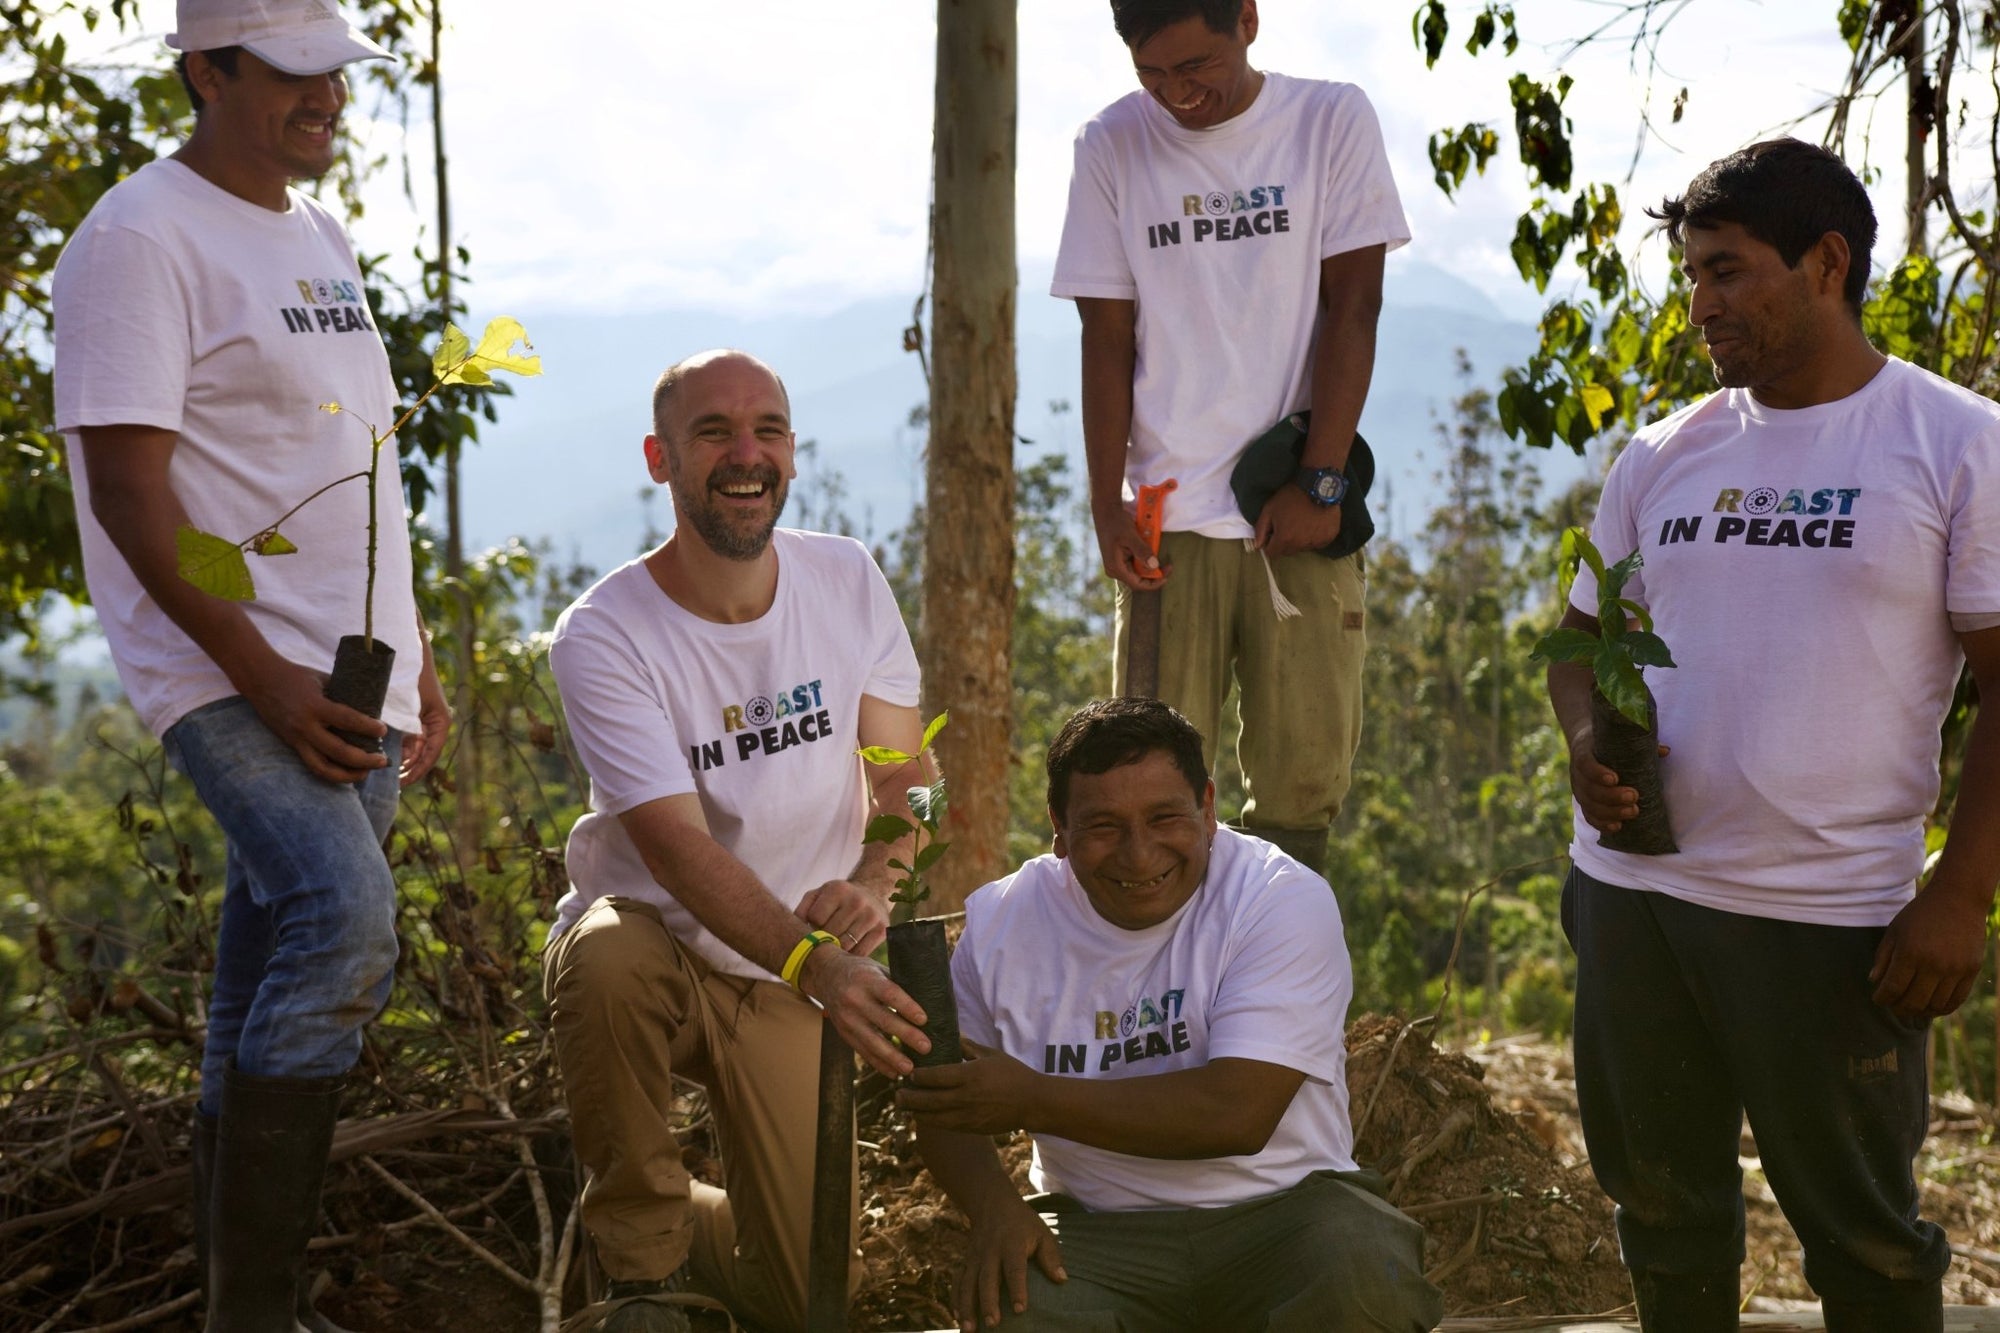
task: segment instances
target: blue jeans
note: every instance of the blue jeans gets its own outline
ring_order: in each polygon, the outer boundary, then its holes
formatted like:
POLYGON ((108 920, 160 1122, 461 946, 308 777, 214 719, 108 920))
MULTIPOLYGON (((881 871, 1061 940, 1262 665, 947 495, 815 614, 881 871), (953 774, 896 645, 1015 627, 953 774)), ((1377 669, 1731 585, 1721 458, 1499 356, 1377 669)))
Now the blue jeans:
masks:
MULTIPOLYGON (((395 932, 395 883, 381 846, 397 811, 398 781, 394 762, 356 784, 332 784, 309 773, 294 750, 266 727, 246 700, 232 696, 187 713, 163 738, 167 758, 189 780, 226 835, 228 850, 226 885, 216 943, 216 968, 202 1067, 201 1112, 219 1115, 223 1074, 232 1062, 245 1073, 263 1077, 324 1078, 346 1073, 359 1059, 362 1029, 386 1004, 398 950, 395 932)), ((391 758, 400 752, 400 735, 392 728, 384 743, 391 758)))

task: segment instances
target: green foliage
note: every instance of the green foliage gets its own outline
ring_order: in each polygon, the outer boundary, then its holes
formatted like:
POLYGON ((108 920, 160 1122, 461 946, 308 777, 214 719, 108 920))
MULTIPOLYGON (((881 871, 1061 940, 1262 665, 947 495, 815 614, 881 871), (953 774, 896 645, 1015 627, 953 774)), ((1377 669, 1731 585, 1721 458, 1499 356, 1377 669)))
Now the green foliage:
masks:
MULTIPOLYGON (((349 481, 363 481, 367 487, 369 516, 366 532, 366 575, 368 592, 364 633, 372 639, 372 616, 377 544, 376 486, 382 450, 387 441, 417 415, 440 389, 457 384, 484 386, 490 384, 492 371, 503 370, 523 376, 540 376, 540 357, 515 352, 517 346, 528 347, 525 332, 517 320, 502 316, 489 321, 476 348, 457 326, 448 322, 430 361, 433 380, 385 432, 374 423, 362 422, 371 437, 368 469, 341 477, 319 487, 261 531, 235 542, 184 523, 177 531, 178 572, 182 578, 211 595, 234 601, 254 600, 254 583, 244 552, 268 557, 296 553, 299 548, 279 531, 280 526, 321 495, 349 481)), ((347 411, 337 402, 327 402, 319 409, 335 415, 347 411)))
POLYGON ((1650 711, 1641 672, 1645 666, 1675 667, 1666 644, 1653 631, 1653 621, 1647 608, 1623 596, 1624 586, 1643 563, 1642 552, 1635 550, 1608 567, 1583 528, 1574 526, 1564 531, 1560 544, 1560 584, 1565 602, 1579 566, 1588 567, 1596 579, 1599 601, 1597 634, 1571 628, 1557 628, 1536 642, 1532 660, 1589 665, 1597 688, 1618 711, 1641 728, 1651 726, 1650 711), (1628 628, 1628 621, 1637 621, 1638 628, 1628 628))
MULTIPOLYGON (((63 35, 79 24, 90 32, 136 30, 140 18, 135 0, 34 0, 7 6, 0 27, 0 61, 10 73, 0 97, 0 138, 6 149, 0 171, 0 285, 0 643, 20 639, 32 652, 44 632, 44 617, 58 599, 81 605, 87 601, 66 442, 52 427, 55 416, 49 352, 53 344, 49 284, 60 249, 107 190, 172 147, 192 121, 182 84, 162 59, 140 67, 84 60, 63 35)), ((358 24, 391 49, 403 53, 419 11, 412 0, 359 0, 358 24)), ((363 74, 397 100, 414 69, 422 78, 429 67, 413 61, 369 62, 363 74)), ((358 184, 372 164, 351 162, 335 182, 352 215, 359 213, 358 184)), ((398 345, 394 330, 383 327, 393 355, 398 345)), ((0 693, 21 684, 0 676, 0 693)))
MULTIPOLYGON (((925 878, 951 844, 936 840, 948 808, 947 782, 941 776, 928 786, 911 786, 906 793, 914 821, 892 814, 877 815, 864 830, 863 844, 894 844, 912 838, 912 855, 909 863, 891 856, 887 865, 902 872, 889 899, 900 911, 899 920, 909 920, 916 907, 931 896, 931 887, 925 878)), ((887 746, 865 746, 857 752, 868 764, 898 768, 917 762, 948 722, 948 713, 939 713, 926 727, 916 756, 887 746)))

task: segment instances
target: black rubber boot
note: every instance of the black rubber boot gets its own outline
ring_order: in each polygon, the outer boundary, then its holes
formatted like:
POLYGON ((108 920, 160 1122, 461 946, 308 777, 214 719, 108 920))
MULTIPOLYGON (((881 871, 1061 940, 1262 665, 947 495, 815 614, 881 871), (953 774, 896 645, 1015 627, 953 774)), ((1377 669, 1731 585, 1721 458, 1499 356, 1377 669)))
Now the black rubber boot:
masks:
POLYGON ((324 1170, 337 1110, 339 1079, 261 1078, 232 1069, 227 1070, 213 1161, 210 1193, 207 1333, 296 1333, 306 1244, 316 1226, 324 1170))
POLYGON ((1694 1274, 1679 1274, 1639 1270, 1631 1274, 1642 1329, 1647 1333, 1735 1333, 1739 1328, 1739 1273, 1735 1268, 1694 1274))
POLYGON ((1889 1293, 1864 1301, 1822 1298, 1822 1312, 1826 1333, 1941 1333, 1943 1326, 1941 1282, 1923 1282, 1896 1282, 1889 1293))
MULTIPOLYGON (((210 1203, 217 1130, 217 1118, 197 1112, 194 1118, 191 1167, 194 1203, 194 1237, 197 1277, 205 1296, 208 1289, 210 1203)), ((297 1290, 294 1313, 299 1327, 307 1333, 352 1333, 314 1308, 311 1296, 312 1281, 310 1272, 302 1272, 297 1290)))

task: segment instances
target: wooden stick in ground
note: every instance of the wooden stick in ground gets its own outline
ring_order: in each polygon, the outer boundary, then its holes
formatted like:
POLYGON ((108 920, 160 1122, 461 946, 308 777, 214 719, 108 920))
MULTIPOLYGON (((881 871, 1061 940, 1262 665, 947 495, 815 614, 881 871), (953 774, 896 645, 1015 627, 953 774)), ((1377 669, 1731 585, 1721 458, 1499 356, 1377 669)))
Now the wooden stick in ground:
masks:
POLYGON ((1129 696, 1158 697, 1161 620, 1161 593, 1157 590, 1135 590, 1130 593, 1127 645, 1128 658, 1126 692, 1129 696))
POLYGON ((817 1132, 812 1199, 812 1226, 809 1250, 807 1333, 847 1333, 851 1184, 854 1148, 854 1065, 852 1052, 829 1021, 822 1024, 817 1132))

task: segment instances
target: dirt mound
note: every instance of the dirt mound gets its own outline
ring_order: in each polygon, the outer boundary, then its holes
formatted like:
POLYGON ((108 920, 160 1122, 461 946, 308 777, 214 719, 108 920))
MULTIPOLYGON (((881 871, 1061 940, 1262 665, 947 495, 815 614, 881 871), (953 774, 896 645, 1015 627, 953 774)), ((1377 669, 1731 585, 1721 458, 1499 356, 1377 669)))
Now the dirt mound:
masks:
MULTIPOLYGON (((1448 1313, 1573 1314, 1615 1310, 1630 1301, 1629 1286, 1618 1260, 1609 1205, 1584 1166, 1566 1163, 1550 1136, 1558 1129, 1540 1108, 1498 1105, 1473 1060, 1434 1048, 1427 1037, 1393 1019, 1371 1016, 1360 1017, 1348 1030, 1350 1113, 1362 1129, 1356 1159, 1388 1178, 1393 1199, 1427 1229, 1426 1268, 1445 1293, 1448 1313)), ((951 1291, 966 1245, 966 1222, 922 1168, 909 1121, 890 1106, 886 1087, 862 1088, 863 1256, 868 1272, 852 1316, 856 1331, 952 1327, 951 1291)), ((1027 1140, 1017 1135, 1001 1152, 1018 1186, 1026 1190, 1027 1140)))

